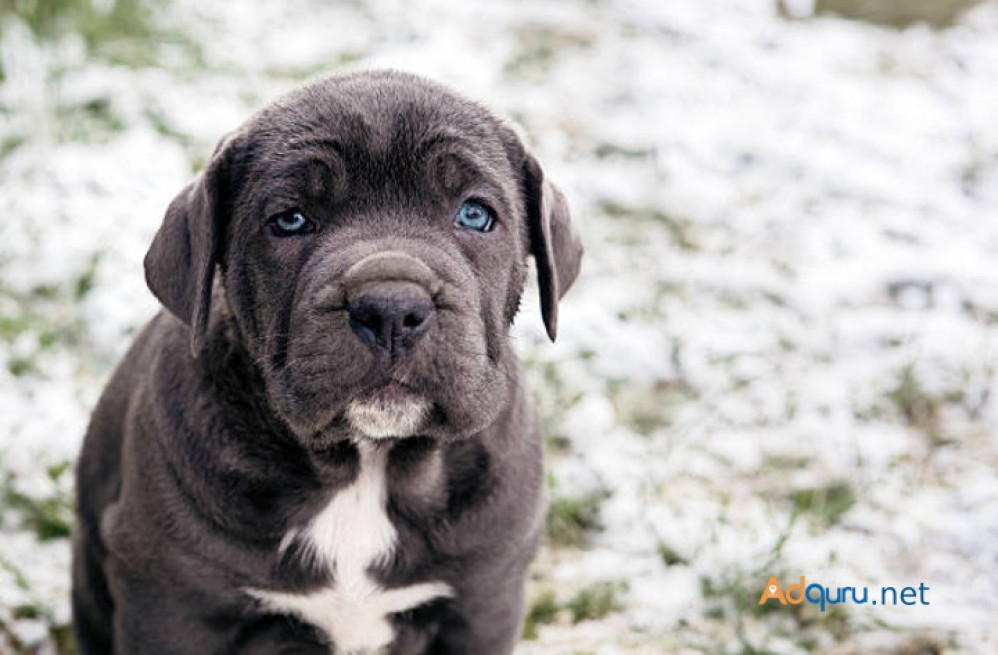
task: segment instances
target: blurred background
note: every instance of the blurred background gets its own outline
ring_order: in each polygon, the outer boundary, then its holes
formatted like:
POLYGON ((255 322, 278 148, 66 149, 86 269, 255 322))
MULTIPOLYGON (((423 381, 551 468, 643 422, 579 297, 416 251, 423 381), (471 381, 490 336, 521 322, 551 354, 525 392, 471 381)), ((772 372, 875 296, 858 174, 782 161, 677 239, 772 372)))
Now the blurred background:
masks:
POLYGON ((143 282, 141 259, 169 201, 205 162, 216 140, 277 94, 321 73, 391 66, 430 75, 487 104, 520 125, 548 172, 567 192, 587 247, 583 276, 563 304, 558 344, 546 344, 532 287, 515 331, 547 431, 550 509, 546 541, 531 578, 522 655, 577 653, 885 653, 897 655, 998 652, 998 372, 998 3, 967 0, 630 0, 410 1, 0 0, 0 654, 73 653, 67 600, 73 464, 90 409, 133 334, 158 308, 143 282), (757 605, 769 576, 830 586, 928 586, 929 607, 757 605))

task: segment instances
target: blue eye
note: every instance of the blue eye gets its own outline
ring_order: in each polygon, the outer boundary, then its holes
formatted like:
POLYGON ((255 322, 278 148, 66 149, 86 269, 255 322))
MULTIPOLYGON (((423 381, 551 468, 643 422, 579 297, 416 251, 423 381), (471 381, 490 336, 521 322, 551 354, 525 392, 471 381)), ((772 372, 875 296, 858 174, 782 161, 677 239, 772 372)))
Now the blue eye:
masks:
POLYGON ((273 233, 277 236, 289 236, 314 232, 315 224, 311 221, 298 209, 292 209, 278 214, 270 218, 273 233))
POLYGON ((493 218, 491 210, 481 203, 473 200, 468 200, 461 207, 455 218, 455 224, 461 227, 471 229, 482 232, 487 232, 491 230, 493 226, 493 218))

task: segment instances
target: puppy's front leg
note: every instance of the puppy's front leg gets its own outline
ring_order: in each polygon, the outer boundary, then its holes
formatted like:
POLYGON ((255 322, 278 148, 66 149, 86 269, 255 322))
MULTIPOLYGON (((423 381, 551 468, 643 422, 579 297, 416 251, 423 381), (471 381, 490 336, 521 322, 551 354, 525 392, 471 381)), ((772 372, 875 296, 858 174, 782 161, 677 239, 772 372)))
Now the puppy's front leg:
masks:
POLYGON ((73 620, 76 633, 78 649, 82 655, 106 655, 113 652, 111 629, 113 611, 113 607, 102 568, 103 554, 98 551, 99 547, 87 538, 84 533, 85 527, 81 525, 74 534, 73 543, 73 620))
POLYGON ((126 579, 120 576, 111 575, 112 594, 117 602, 114 617, 114 655, 202 655, 227 653, 232 633, 230 629, 232 617, 214 614, 202 605, 204 600, 194 595, 186 597, 175 589, 153 580, 134 577, 134 572, 126 579))
POLYGON ((521 632, 524 609, 524 578, 529 559, 508 566, 479 572, 473 575, 468 586, 461 595, 451 615, 444 621, 436 638, 428 652, 432 655, 459 655, 473 653, 477 655, 507 655, 512 652, 521 632))

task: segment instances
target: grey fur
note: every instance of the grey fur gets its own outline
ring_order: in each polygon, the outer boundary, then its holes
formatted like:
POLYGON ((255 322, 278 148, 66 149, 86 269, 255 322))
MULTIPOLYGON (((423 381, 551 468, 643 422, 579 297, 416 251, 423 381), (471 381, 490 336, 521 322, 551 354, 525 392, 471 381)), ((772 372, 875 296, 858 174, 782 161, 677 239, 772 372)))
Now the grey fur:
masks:
POLYGON ((369 572, 386 589, 430 579, 448 583, 455 595, 391 617, 396 636, 391 653, 509 653, 522 620, 524 578, 543 525, 541 437, 508 334, 525 283, 528 254, 536 258, 544 319, 552 340, 556 334, 557 302, 577 276, 582 250, 563 198, 510 129, 484 109, 433 83, 407 74, 380 72, 331 77, 309 85, 269 105, 221 142, 206 169, 173 201, 145 260, 148 285, 166 308, 143 329, 110 381, 91 419, 78 467, 78 524, 74 537, 73 616, 82 654, 336 653, 335 641, 295 617, 274 615, 244 591, 249 587, 302 593, 335 583, 329 571, 309 561, 294 542, 282 550, 282 538, 303 526, 358 473, 357 433, 343 414, 353 400, 405 392, 426 398, 432 406, 416 436, 388 440, 388 514, 399 536, 393 559, 369 572), (354 302, 373 284, 404 285, 418 303, 432 297, 432 321, 400 350, 365 344, 351 320, 354 302), (499 217, 488 234, 454 228, 453 217, 467 196, 486 200, 499 217), (301 208, 318 226, 310 236, 275 237, 266 219, 293 206, 301 208))

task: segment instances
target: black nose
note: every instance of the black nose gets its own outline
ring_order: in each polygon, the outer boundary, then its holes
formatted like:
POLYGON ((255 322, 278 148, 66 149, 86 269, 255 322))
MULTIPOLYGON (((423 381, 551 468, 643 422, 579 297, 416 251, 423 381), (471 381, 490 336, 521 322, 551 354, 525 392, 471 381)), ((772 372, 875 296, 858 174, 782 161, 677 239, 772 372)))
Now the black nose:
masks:
POLYGON ((392 357, 404 354, 428 331, 435 313, 433 300, 422 286, 408 282, 383 282, 368 286, 363 292, 349 302, 348 307, 351 329, 376 353, 390 353, 392 357))

